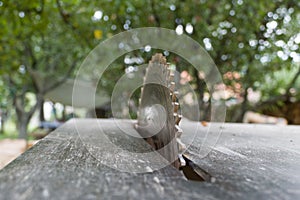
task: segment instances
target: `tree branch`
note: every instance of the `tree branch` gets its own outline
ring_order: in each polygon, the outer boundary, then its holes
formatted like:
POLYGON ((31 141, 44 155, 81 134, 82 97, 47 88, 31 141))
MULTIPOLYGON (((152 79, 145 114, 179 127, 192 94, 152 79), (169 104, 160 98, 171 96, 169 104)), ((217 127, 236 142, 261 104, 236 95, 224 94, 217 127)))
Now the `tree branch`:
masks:
POLYGON ((41 103, 43 99, 43 96, 41 94, 37 94, 36 97, 36 102, 34 106, 33 105, 29 111, 28 113, 27 111, 28 117, 30 119, 38 107, 40 107, 41 103))
POLYGON ((61 79, 57 81, 53 84, 46 88, 42 91, 42 94, 44 94, 56 88, 62 84, 66 82, 65 81, 69 78, 71 74, 74 70, 76 66, 77 62, 77 60, 75 60, 72 64, 68 71, 67 72, 61 79))
MULTIPOLYGON (((60 2, 60 0, 56 0, 56 4, 60 15, 62 18, 64 23, 70 27, 74 32, 79 32, 78 28, 73 25, 70 21, 71 14, 65 11, 62 6, 60 2)), ((83 39, 88 46, 91 47, 92 47, 92 46, 87 38, 86 38, 82 36, 81 35, 81 39, 83 38, 83 39)), ((82 34, 78 34, 80 35, 82 34)), ((83 40, 79 40, 81 41, 83 40)))
POLYGON ((289 92, 292 87, 293 87, 300 75, 300 66, 297 72, 290 83, 289 84, 287 88, 286 93, 288 94, 291 92, 289 92))
POLYGON ((31 65, 27 65, 26 67, 28 71, 32 81, 34 89, 38 92, 39 92, 40 88, 39 90, 38 84, 33 74, 33 70, 36 70, 37 66, 37 60, 34 54, 31 46, 30 43, 24 42, 23 41, 25 48, 25 53, 27 53, 31 59, 32 61, 31 65))

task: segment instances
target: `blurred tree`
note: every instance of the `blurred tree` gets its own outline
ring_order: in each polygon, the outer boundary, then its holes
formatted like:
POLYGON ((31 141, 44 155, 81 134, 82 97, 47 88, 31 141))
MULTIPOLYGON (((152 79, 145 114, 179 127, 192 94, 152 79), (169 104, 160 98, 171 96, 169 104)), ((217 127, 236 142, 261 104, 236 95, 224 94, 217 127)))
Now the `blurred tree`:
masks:
MULTIPOLYGON (((59 1, 56 2, 44 0, 38 1, 18 1, 0 2, 1 17, 0 20, 1 27, 0 34, 1 41, 0 58, 1 67, 0 71, 2 80, 10 90, 10 94, 15 110, 17 118, 17 124, 20 138, 27 138, 27 126, 36 109, 42 107, 43 99, 44 94, 57 87, 73 74, 75 68, 79 61, 86 52, 85 35, 81 32, 77 32, 75 27, 67 25, 68 21, 68 13, 63 10, 59 1), (50 77, 54 80, 51 84, 38 81, 41 77, 45 78, 50 77)), ((76 6, 76 0, 73 5, 76 6)))
MULTIPOLYGON (((248 90, 260 91, 262 86, 265 84, 266 75, 272 75, 276 72, 285 69, 290 73, 295 72, 291 69, 299 68, 300 56, 298 52, 300 35, 299 32, 300 5, 299 1, 295 0, 279 1, 281 0, 261 1, 257 2, 253 1, 234 0, 230 1, 205 0, 197 1, 193 0, 177 1, 162 1, 150 0, 148 1, 102 1, 95 4, 106 18, 99 22, 98 27, 102 25, 102 29, 109 33, 116 33, 133 28, 149 26, 158 26, 173 29, 180 34, 184 33, 189 35, 201 44, 209 52, 222 74, 230 72, 238 75, 239 79, 224 79, 226 85, 233 87, 241 87, 238 91, 240 93, 242 104, 233 117, 232 121, 241 121, 244 113, 247 109, 255 109, 256 105, 249 105, 248 98, 248 90)), ((196 86, 197 94, 199 94, 200 109, 208 113, 209 105, 204 106, 203 99, 203 95, 206 90, 205 82, 192 67, 188 67, 189 71, 194 77, 193 81, 196 86)), ((261 100, 268 102, 274 95, 271 89, 267 91, 263 90, 260 103, 262 105, 268 105, 261 100)), ((175 59, 176 55, 170 54, 168 60, 172 61, 179 67, 189 65, 182 59, 175 59)), ((294 74, 294 78, 284 89, 284 94, 289 94, 289 90, 299 76, 299 72, 294 74)), ((274 98, 282 101, 281 96, 274 98)), ((229 98, 234 98, 239 101, 238 97, 234 96, 229 98)), ((203 114, 204 118, 210 118, 203 114)))
MULTIPOLYGON (((248 109, 255 108, 256 105, 250 105, 248 101, 248 90, 260 91, 262 95, 259 105, 269 105, 262 102, 283 101, 281 96, 290 97, 295 88, 299 74, 299 50, 300 36, 299 32, 300 10, 300 3, 296 0, 279 0, 261 1, 229 0, 225 1, 209 0, 189 0, 181 1, 169 0, 165 1, 151 0, 144 1, 136 0, 110 0, 96 1, 74 0, 47 0, 5 1, 0 0, 0 10, 1 14, 0 23, 0 67, 1 78, 9 88, 17 115, 20 137, 26 137, 26 127, 34 111, 42 105, 44 94, 63 83, 68 77, 72 76, 75 68, 95 45, 117 33, 134 28, 155 26, 173 29, 179 34, 187 34, 200 43, 209 53, 223 74, 230 72, 240 77, 232 79, 224 76, 224 83, 229 87, 237 89, 241 98, 235 94, 231 98, 242 101, 242 108, 234 116, 234 121, 241 120, 243 113, 248 109), (284 91, 274 97, 273 93, 278 87, 269 88, 263 87, 267 79, 274 79, 275 72, 280 72, 285 70, 294 74, 289 83, 285 84, 284 91), (36 74, 55 79, 54 84, 47 84, 39 85, 36 74), (37 101, 33 103, 27 100, 32 93, 37 101)), ((168 52, 168 59, 177 65, 180 70, 187 69, 193 77, 192 83, 196 88, 201 109, 208 113, 209 101, 203 101, 204 95, 207 90, 203 78, 185 61, 176 55, 168 52)), ((113 63, 111 74, 107 73, 101 80, 104 89, 111 92, 114 84, 118 77, 129 65, 124 62, 124 56, 113 63)), ((146 61, 155 50, 146 51, 135 51, 130 54, 142 58, 146 61)), ((293 98, 299 100, 299 96, 292 94, 293 98)), ((209 119, 209 115, 201 115, 209 119)), ((224 101, 229 99, 224 97, 224 101)))
POLYGON ((5 129, 5 123, 8 116, 10 114, 9 111, 12 107, 8 88, 7 88, 3 82, 4 81, 0 79, 0 113, 1 123, 0 121, 1 126, 0 133, 3 134, 5 129))

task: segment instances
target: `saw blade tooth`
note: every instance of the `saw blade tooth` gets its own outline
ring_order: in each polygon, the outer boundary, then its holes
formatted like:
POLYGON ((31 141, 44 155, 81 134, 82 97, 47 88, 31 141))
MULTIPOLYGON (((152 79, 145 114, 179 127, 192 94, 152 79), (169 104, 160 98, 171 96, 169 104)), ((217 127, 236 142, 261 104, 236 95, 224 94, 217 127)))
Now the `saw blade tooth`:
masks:
POLYGON ((172 105, 173 103, 174 113, 178 113, 177 112, 180 106, 178 102, 173 102, 172 105))
POLYGON ((173 108, 173 113, 178 113, 174 110, 177 105, 175 104, 178 102, 173 102, 171 103, 173 108))
POLYGON ((141 87, 141 96, 142 96, 144 88, 145 87, 141 87))
POLYGON ((139 105, 141 105, 141 99, 140 97, 138 101, 139 105))
POLYGON ((173 113, 173 115, 175 118, 179 115, 177 113, 173 113))
POLYGON ((174 93, 176 92, 172 92, 172 102, 175 102, 177 98, 176 94, 174 93))
POLYGON ((172 91, 174 91, 175 87, 175 82, 173 80, 170 84, 169 90, 170 89, 172 91))
POLYGON ((180 117, 181 119, 183 117, 181 113, 177 115, 180 117))
POLYGON ((180 121, 181 121, 181 117, 178 116, 176 119, 175 124, 179 125, 180 121))
POLYGON ((182 142, 180 138, 177 138, 176 140, 178 145, 178 149, 180 153, 185 151, 186 149, 186 145, 182 142))
POLYGON ((181 120, 181 118, 179 114, 177 113, 176 112, 175 120, 175 124, 178 125, 179 125, 179 123, 181 120))
POLYGON ((173 98, 175 98, 172 100, 178 102, 178 93, 179 95, 178 91, 174 91, 173 93, 174 93, 173 97, 174 96, 173 98))
MULTIPOLYGON (((183 157, 182 154, 179 154, 178 156, 180 164, 181 167, 186 166, 186 162, 183 157)), ((179 146, 179 145, 178 144, 178 146, 179 146)))
POLYGON ((175 124, 175 126, 177 137, 180 137, 183 132, 181 128, 180 129, 179 125, 175 124))
POLYGON ((151 61, 165 64, 166 62, 166 58, 160 53, 156 53, 158 54, 153 55, 151 59, 151 61))

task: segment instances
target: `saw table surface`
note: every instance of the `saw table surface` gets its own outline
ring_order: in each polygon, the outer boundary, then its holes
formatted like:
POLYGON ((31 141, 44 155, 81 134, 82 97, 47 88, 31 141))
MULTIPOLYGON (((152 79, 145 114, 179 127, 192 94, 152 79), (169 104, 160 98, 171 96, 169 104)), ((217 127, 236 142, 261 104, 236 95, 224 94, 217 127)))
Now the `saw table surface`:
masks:
MULTIPOLYGON (((131 155, 125 151, 120 156, 110 145, 106 145, 99 130, 96 119, 73 119, 64 124, 39 142, 0 171, 0 199, 130 199, 281 199, 300 199, 300 126, 285 126, 242 124, 225 124, 221 126, 222 132, 218 140, 206 157, 202 158, 198 153, 203 139, 209 127, 200 126, 196 133, 195 132, 195 122, 186 121, 182 123, 183 134, 181 139, 186 143, 193 142, 186 152, 193 162, 212 176, 210 181, 203 182, 187 181, 181 172, 170 166, 160 169, 142 173, 121 172, 104 164, 106 159, 112 160, 116 166, 128 169, 138 167, 131 155), (104 150, 99 151, 95 148, 84 145, 84 141, 91 141, 106 146, 104 150), (85 133, 78 135, 78 128, 85 133)), ((119 126, 115 124, 113 119, 99 119, 99 123, 108 138, 121 148, 129 151, 144 152, 150 150, 142 139, 132 137, 123 133, 119 126)), ((134 130, 131 122, 118 120, 119 124, 123 124, 127 130, 134 130)))

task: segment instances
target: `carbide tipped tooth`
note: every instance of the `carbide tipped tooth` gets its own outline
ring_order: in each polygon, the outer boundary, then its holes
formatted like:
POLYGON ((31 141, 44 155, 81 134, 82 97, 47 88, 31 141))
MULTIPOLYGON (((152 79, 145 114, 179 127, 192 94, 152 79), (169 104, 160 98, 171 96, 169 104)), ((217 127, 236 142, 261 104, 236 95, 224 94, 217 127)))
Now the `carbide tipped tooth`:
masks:
POLYGON ((180 122, 182 117, 180 116, 182 115, 177 115, 175 119, 175 124, 178 125, 179 125, 179 121, 180 122))
MULTIPOLYGON (((181 167, 186 166, 186 162, 183 157, 182 154, 179 154, 178 157, 180 164, 181 167)), ((178 144, 178 146, 179 146, 179 145, 178 144)))
POLYGON ((178 102, 174 102, 173 105, 174 109, 174 113, 177 113, 178 110, 180 105, 179 104, 178 102))
POLYGON ((173 115, 176 119, 178 115, 177 113, 173 113, 173 115))
POLYGON ((169 90, 170 89, 172 91, 174 91, 175 87, 175 82, 172 81, 170 84, 169 90))
POLYGON ((183 132, 181 128, 180 129, 179 125, 175 124, 176 134, 175 134, 177 138, 180 138, 183 132))
POLYGON ((179 150, 178 148, 179 152, 184 152, 186 149, 186 145, 181 141, 182 140, 178 138, 176 139, 178 146, 179 150))
POLYGON ((175 124, 176 131, 179 132, 177 131, 182 132, 182 130, 179 126, 175 124))
POLYGON ((175 102, 177 98, 174 92, 172 94, 172 102, 175 102))

